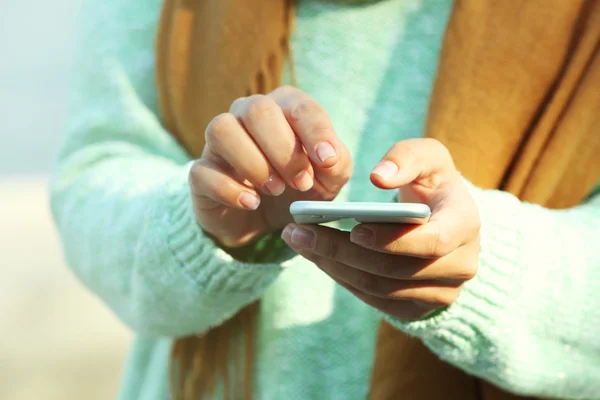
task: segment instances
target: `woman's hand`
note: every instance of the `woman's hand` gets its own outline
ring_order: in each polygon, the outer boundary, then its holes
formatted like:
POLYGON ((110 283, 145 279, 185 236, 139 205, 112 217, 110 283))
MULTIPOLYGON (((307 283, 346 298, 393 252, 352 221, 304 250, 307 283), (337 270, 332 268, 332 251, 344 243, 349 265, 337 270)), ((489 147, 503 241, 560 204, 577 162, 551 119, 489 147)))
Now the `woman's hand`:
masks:
POLYGON ((477 208, 454 166, 450 154, 441 143, 431 139, 418 139, 399 142, 387 153, 382 161, 372 172, 371 179, 376 186, 387 189, 401 188, 400 195, 403 201, 428 203, 432 210, 430 221, 423 225, 377 224, 360 224, 349 233, 319 226, 288 225, 281 236, 295 250, 315 264, 362 301, 388 314, 403 320, 418 319, 441 307, 450 305, 456 299, 463 284, 475 276, 478 264, 480 222, 477 208))
POLYGON ((247 244, 261 235, 281 229, 291 221, 289 206, 295 200, 332 200, 352 175, 352 164, 349 152, 337 136, 331 122, 324 109, 313 99, 305 93, 293 87, 281 87, 267 95, 257 95, 236 100, 227 113, 217 116, 205 130, 206 143, 203 155, 191 168, 189 179, 197 220, 204 230, 211 234, 226 247, 237 247, 247 244))

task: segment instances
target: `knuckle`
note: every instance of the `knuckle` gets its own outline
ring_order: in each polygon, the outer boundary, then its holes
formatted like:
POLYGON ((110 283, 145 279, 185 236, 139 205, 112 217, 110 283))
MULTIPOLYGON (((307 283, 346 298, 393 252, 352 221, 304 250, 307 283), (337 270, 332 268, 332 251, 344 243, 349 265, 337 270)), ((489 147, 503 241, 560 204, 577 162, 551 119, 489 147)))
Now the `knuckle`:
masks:
POLYGON ((423 140, 427 148, 428 147, 432 153, 434 153, 440 156, 443 156, 449 159, 451 159, 451 157, 450 153, 448 149, 442 142, 437 139, 428 137, 429 138, 420 139, 423 140))
POLYGON ((293 106, 290 111, 290 116, 294 121, 298 121, 309 118, 313 118, 321 113, 321 106, 314 100, 310 99, 306 99, 301 101, 293 106))
POLYGON ((405 242, 401 237, 383 244, 383 249, 388 252, 394 254, 402 254, 407 250, 406 247, 405 242))
POLYGON ((432 245, 430 250, 429 255, 434 258, 440 258, 445 256, 451 253, 453 249, 452 241, 449 235, 445 231, 438 227, 437 227, 433 235, 432 245))
POLYGON ((311 117, 312 121, 311 120, 312 125, 310 128, 310 132, 313 137, 327 137, 331 136, 333 132, 333 128, 329 122, 328 118, 322 118, 326 115, 318 113, 314 113, 311 117))
POLYGON ((377 269, 376 267, 377 274, 386 277, 396 277, 398 274, 398 267, 397 260, 393 257, 385 257, 377 263, 377 269))
POLYGON ((453 289, 452 291, 446 290, 434 290, 424 301, 428 304, 434 307, 445 307, 449 306, 456 300, 457 294, 453 289))
POLYGON ((207 127, 205 134, 206 142, 209 146, 213 145, 227 135, 230 130, 232 129, 235 117, 231 114, 227 113, 224 113, 217 116, 211 120, 207 127))
MULTIPOLYGON (((327 186, 323 188, 323 190, 318 194, 319 198, 325 201, 329 201, 334 200, 343 185, 329 184, 327 186)), ((317 198, 316 196, 313 198, 317 198)))
POLYGON ((446 149, 446 148, 442 143, 442 142, 435 138, 428 137, 421 139, 424 143, 429 146, 436 149, 446 149))
POLYGON ((326 197, 328 199, 332 199, 336 197, 341 190, 345 184, 345 182, 331 180, 331 181, 326 182, 322 183, 323 187, 323 191, 322 195, 326 197))
POLYGON ((340 249, 338 241, 334 238, 328 238, 325 244, 325 251, 326 257, 327 257, 334 260, 338 257, 340 249))
POLYGON ((410 140, 405 140, 396 143, 392 148, 392 154, 394 154, 397 163, 408 164, 417 163, 418 159, 414 149, 414 141, 410 140))
POLYGON ((472 227, 472 231, 474 235, 474 236, 478 236, 481 230, 481 220, 478 212, 477 211, 474 219, 473 217, 472 227))
POLYGON ((432 304, 441 307, 447 307, 451 305, 454 301, 456 298, 456 296, 442 295, 439 296, 432 299, 432 304))
POLYGON ((353 166, 351 162, 350 161, 349 165, 344 166, 344 167, 338 175, 338 178, 340 183, 340 187, 348 183, 351 178, 353 174, 353 166))
POLYGON ((189 176, 188 176, 190 184, 191 183, 195 183, 199 181, 202 177, 204 167, 201 159, 199 159, 194 161, 189 171, 189 176))
POLYGON ((455 169, 453 159, 451 154, 449 150, 442 142, 437 139, 433 138, 425 138, 424 140, 427 148, 429 153, 436 158, 441 161, 441 164, 446 168, 455 169))
POLYGON ((464 281, 468 281, 473 279, 477 276, 478 269, 475 265, 475 267, 469 267, 463 270, 458 276, 459 279, 464 281))
POLYGON ((188 183, 190 187, 193 194, 198 194, 199 190, 203 186, 204 180, 205 182, 206 167, 205 163, 203 159, 199 159, 194 161, 189 171, 188 176, 188 183))
POLYGON ((283 85, 273 91, 272 94, 277 95, 290 95, 290 94, 298 92, 300 90, 295 87, 291 85, 283 85))
POLYGON ((457 274, 457 278, 462 281, 468 281, 476 277, 476 276, 478 272, 478 263, 474 262, 473 263, 469 263, 465 264, 457 274))
POLYGON ((246 97, 239 97, 233 101, 230 107, 230 112, 234 113, 235 114, 237 110, 239 112, 240 109, 248 98, 246 97))
MULTIPOLYGON (((467 193, 465 201, 463 202, 464 206, 463 213, 464 211, 464 218, 463 216, 465 234, 471 239, 478 238, 482 225, 480 214, 477 205, 471 195, 467 193)), ((469 189, 464 188, 465 190, 469 189)))
POLYGON ((358 274, 355 278, 353 282, 355 287, 363 292, 367 293, 372 294, 378 293, 376 285, 373 279, 365 274, 358 274))
POLYGON ((271 99, 265 96, 254 96, 249 102, 246 108, 242 117, 243 120, 250 123, 267 120, 270 120, 276 117, 280 110, 279 106, 271 99))

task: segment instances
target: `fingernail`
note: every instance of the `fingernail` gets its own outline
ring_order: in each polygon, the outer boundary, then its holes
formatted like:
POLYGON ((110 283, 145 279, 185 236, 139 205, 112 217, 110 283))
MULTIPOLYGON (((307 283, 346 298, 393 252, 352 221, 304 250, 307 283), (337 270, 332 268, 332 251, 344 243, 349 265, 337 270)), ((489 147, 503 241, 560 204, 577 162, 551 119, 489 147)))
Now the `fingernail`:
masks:
POLYGON ((283 240, 287 243, 291 243, 291 239, 292 233, 294 228, 288 225, 289 226, 286 226, 282 232, 281 236, 283 240))
POLYGON ((299 228, 295 228, 291 235, 291 243, 299 248, 308 249, 314 249, 316 242, 316 238, 313 232, 305 229, 299 228))
POLYGON ((280 178, 276 176, 271 176, 268 180, 264 185, 265 188, 267 192, 274 196, 278 196, 282 194, 283 193, 285 189, 285 185, 284 181, 280 178))
POLYGON ((337 154, 334 148, 330 143, 326 142, 322 142, 317 145, 316 152, 319 158, 324 163, 327 159, 331 157, 335 157, 337 154))
POLYGON ((351 242, 362 246, 371 247, 375 245, 375 236, 373 231, 369 229, 363 228, 356 228, 352 230, 350 237, 351 242))
POLYGON ((301 172, 293 179, 293 182, 295 186, 299 191, 303 192, 307 191, 311 189, 313 185, 313 179, 309 173, 306 170, 301 172))
POLYGON ((376 166, 372 172, 376 174, 385 179, 390 179, 397 174, 399 169, 396 163, 387 160, 381 162, 376 166))
POLYGON ((250 210, 255 210, 259 207, 260 203, 260 198, 257 196, 249 192, 242 192, 240 195, 239 200, 240 204, 244 207, 250 210))

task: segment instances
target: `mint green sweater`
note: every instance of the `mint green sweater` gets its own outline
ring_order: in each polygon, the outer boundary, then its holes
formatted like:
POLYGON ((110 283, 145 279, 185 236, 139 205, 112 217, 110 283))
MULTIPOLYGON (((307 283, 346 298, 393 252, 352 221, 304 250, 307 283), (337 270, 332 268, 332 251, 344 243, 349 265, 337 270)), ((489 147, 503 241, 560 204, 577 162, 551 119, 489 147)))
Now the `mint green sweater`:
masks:
MULTIPOLYGON (((161 124, 154 81, 154 41, 161 0, 83 0, 81 26, 70 116, 51 189, 52 207, 68 262, 77 276, 137 333, 125 371, 120 399, 167 399, 167 362, 173 337, 202 332, 223 322, 241 308, 260 297, 262 306, 258 322, 255 385, 255 399, 364 399, 367 390, 380 314, 345 291, 305 259, 294 257, 282 263, 249 264, 237 262, 205 236, 194 219, 187 182, 189 159, 161 124)), ((514 392, 578 399, 600 397, 600 195, 573 209, 556 211, 525 203, 504 192, 471 188, 483 222, 479 275, 467 284, 455 304, 431 319, 409 323, 392 321, 395 326, 421 338, 441 359, 514 392)), ((368 181, 369 172, 388 148, 398 140, 421 136, 444 28, 451 7, 450 0, 385 0, 361 6, 301 0, 293 45, 299 85, 327 109, 339 134, 354 156, 356 172, 337 200, 364 201, 391 201, 393 194, 376 189, 368 181)))

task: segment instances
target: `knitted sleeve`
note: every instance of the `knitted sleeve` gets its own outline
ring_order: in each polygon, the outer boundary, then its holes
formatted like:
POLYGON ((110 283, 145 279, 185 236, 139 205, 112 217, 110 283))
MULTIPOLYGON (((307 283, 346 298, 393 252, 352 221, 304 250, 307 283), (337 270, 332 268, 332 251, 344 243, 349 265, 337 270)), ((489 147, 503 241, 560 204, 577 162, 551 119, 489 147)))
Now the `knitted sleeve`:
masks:
MULTIPOLYGON (((136 13, 137 2, 115 1, 112 6, 94 7, 95 2, 84 2, 80 11, 83 23, 78 33, 79 41, 74 71, 70 113, 51 187, 51 205, 68 263, 78 277, 109 306, 126 323, 138 332, 151 335, 176 336, 200 332, 221 323, 242 307, 257 299, 277 276, 290 253, 272 250, 282 242, 271 239, 268 253, 280 256, 254 264, 240 262, 216 246, 201 230, 195 219, 187 179, 190 160, 159 121, 154 76, 154 40, 160 0, 150 0, 144 7, 153 7, 157 12, 136 13)), ((264 241, 257 246, 258 253, 264 241)))
POLYGON ((484 378, 512 392, 546 398, 592 399, 600 396, 600 248, 600 194, 595 195, 579 206, 564 210, 552 210, 522 202, 507 192, 472 188, 472 193, 479 208, 482 221, 480 265, 478 276, 467 284, 453 305, 431 318, 407 323, 389 318, 396 327, 421 338, 428 347, 443 359, 473 374, 484 378))

